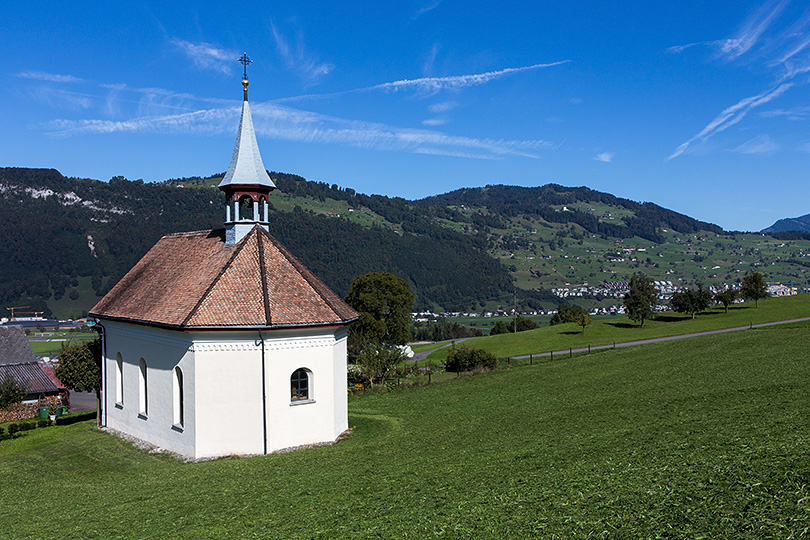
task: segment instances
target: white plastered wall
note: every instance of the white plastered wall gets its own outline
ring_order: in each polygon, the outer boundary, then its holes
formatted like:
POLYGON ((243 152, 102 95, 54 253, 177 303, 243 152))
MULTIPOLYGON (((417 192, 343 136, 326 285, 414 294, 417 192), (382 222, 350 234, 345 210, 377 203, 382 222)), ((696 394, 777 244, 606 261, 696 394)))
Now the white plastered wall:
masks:
POLYGON ((268 452, 308 444, 334 441, 347 427, 346 350, 346 328, 333 328, 332 329, 284 331, 268 332, 265 336, 266 357, 268 368, 268 452), (292 402, 290 378, 299 367, 308 370, 310 399, 305 402, 292 402))
POLYGON ((105 351, 105 403, 107 408, 106 426, 131 435, 160 447, 188 456, 195 456, 195 393, 194 356, 191 339, 184 333, 113 321, 104 321, 106 346, 105 351), (184 421, 182 426, 174 425, 173 371, 178 365, 182 371, 184 380, 184 421), (147 364, 147 415, 141 414, 139 399, 139 385, 140 377, 139 362, 142 357, 147 364), (116 404, 116 363, 117 354, 121 355, 123 367, 123 401, 116 404))
POLYGON ((266 406, 267 452, 308 444, 334 441, 347 427, 346 352, 346 327, 263 331, 266 399, 262 399, 262 342, 258 331, 235 331, 181 332, 105 320, 106 336, 105 366, 108 426, 174 452, 195 458, 264 453, 265 420, 262 407, 266 406), (291 402, 290 377, 299 367, 310 371, 310 400, 306 403, 291 402), (182 426, 173 425, 174 413, 173 389, 175 365, 181 367, 184 383, 184 422, 182 426), (139 359, 144 357, 148 370, 148 415, 139 414, 139 359), (121 406, 115 405, 116 356, 119 352, 123 358, 124 398, 121 406))

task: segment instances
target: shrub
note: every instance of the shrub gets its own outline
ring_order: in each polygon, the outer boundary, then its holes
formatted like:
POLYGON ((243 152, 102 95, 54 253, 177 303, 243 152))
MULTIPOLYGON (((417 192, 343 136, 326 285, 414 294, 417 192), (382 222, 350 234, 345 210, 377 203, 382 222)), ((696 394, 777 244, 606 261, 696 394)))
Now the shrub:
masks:
POLYGON ((453 350, 448 354, 445 371, 455 372, 468 371, 478 368, 495 369, 497 366, 497 357, 493 354, 479 348, 463 346, 453 350))
POLYGON ((36 428, 36 424, 35 423, 31 423, 25 422, 27 423, 20 423, 19 426, 19 431, 25 431, 32 430, 36 428))
POLYGON ((2 436, 4 434, 5 430, 5 428, 1 427, 0 428, 0 436, 2 436))
POLYGON ((18 430, 19 432, 19 426, 15 423, 13 423, 8 426, 8 431, 10 435, 14 435, 18 430))
POLYGON ((49 427, 50 425, 50 420, 46 419, 42 419, 38 420, 37 424, 39 428, 49 427))
POLYGON ((13 378, 10 375, 6 374, 6 376, 0 384, 0 408, 4 408, 13 404, 19 403, 24 395, 25 389, 13 378))

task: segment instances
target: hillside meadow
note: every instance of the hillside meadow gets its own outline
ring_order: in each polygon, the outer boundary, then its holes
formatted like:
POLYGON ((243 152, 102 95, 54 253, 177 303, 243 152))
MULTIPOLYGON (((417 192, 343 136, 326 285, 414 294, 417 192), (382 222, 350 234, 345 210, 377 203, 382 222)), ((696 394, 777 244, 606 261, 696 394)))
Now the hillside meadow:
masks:
POLYGON ((165 455, 148 453, 85 422, 28 431, 13 440, 0 442, 0 525, 4 538, 286 538, 701 538, 799 538, 810 534, 810 325, 800 323, 583 355, 394 392, 350 397, 350 420, 354 433, 335 445, 261 457, 184 463, 165 455))
MULTIPOLYGON (((465 341, 464 345, 482 348, 500 357, 535 354, 594 346, 635 341, 779 321, 810 317, 810 294, 768 298, 759 301, 759 307, 755 309, 753 301, 729 306, 729 314, 719 305, 699 314, 693 320, 690 315, 668 312, 659 313, 655 318, 646 320, 643 327, 625 317, 618 317, 596 320, 584 330, 573 322, 511 334, 504 334, 474 338, 465 341)), ((428 358, 433 361, 443 363, 450 349, 444 348, 434 352, 428 358)), ((439 345, 421 344, 413 347, 414 351, 424 351, 433 349, 439 345)))

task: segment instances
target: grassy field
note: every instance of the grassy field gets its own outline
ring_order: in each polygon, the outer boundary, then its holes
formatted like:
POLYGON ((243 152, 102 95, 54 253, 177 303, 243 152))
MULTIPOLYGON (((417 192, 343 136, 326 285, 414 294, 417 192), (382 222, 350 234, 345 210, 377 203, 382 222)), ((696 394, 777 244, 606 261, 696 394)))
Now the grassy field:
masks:
MULTIPOLYGON (((544 352, 640 340, 749 325, 753 324, 810 317, 810 294, 760 300, 758 309, 752 303, 734 304, 727 315, 722 307, 713 308, 692 320, 690 316, 671 312, 660 313, 655 319, 645 321, 644 328, 624 317, 618 317, 596 320, 582 332, 582 328, 573 323, 562 324, 519 333, 479 337, 466 341, 465 345, 480 347, 502 357, 544 352)), ((450 349, 442 349, 428 356, 432 361, 443 362, 450 349)), ((419 345, 414 351, 430 350, 430 346, 419 345)))
POLYGON ((810 403, 808 399, 810 327, 805 323, 592 354, 397 392, 367 395, 350 400, 350 421, 355 433, 336 445, 273 456, 183 464, 166 456, 146 453, 117 438, 94 429, 91 422, 30 431, 15 440, 0 442, 0 519, 4 538, 445 538, 702 538, 796 538, 810 535, 810 403))
POLYGON ((98 338, 98 334, 94 332, 87 332, 83 333, 77 332, 66 332, 55 334, 46 341, 30 341, 31 348, 35 354, 46 354, 50 353, 55 354, 60 352, 64 344, 74 340, 90 340, 98 338))

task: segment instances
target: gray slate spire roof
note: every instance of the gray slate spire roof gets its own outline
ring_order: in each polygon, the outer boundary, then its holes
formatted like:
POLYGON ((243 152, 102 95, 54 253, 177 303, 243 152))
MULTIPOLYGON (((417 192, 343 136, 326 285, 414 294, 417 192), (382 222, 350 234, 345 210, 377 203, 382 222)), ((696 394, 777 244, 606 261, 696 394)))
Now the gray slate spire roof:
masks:
POLYGON ((239 130, 231 162, 227 172, 218 187, 252 185, 264 186, 270 189, 275 189, 275 185, 267 173, 261 158, 255 134, 249 105, 245 94, 239 130))

